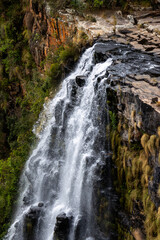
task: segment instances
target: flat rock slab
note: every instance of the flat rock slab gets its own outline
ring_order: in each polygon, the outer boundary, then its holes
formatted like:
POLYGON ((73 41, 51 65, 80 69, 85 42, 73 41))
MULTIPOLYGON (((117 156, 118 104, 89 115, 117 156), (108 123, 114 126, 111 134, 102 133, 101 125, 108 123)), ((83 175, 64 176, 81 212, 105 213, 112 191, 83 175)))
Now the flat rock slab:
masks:
POLYGON ((140 45, 137 41, 133 41, 129 43, 135 48, 143 51, 145 50, 145 49, 141 43, 140 45))
POLYGON ((152 98, 154 97, 158 97, 158 102, 160 99, 160 90, 156 88, 158 87, 151 86, 147 83, 142 81, 138 82, 133 82, 132 85, 133 86, 132 89, 131 89, 134 94, 134 95, 138 95, 141 100, 151 106, 159 113, 160 113, 160 107, 157 106, 155 102, 155 104, 152 104, 152 98))
POLYGON ((151 53, 156 53, 154 54, 160 55, 160 49, 158 48, 156 48, 152 50, 151 53))
POLYGON ((156 78, 157 77, 154 78, 149 75, 141 74, 143 75, 132 75, 128 76, 130 77, 137 81, 142 81, 142 80, 152 85, 152 86, 156 86, 159 82, 160 84, 160 77, 156 78))

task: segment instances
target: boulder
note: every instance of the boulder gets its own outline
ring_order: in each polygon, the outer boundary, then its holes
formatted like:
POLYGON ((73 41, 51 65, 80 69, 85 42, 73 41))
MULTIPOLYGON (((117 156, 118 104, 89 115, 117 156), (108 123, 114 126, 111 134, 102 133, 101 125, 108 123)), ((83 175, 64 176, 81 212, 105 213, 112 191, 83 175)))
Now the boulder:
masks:
POLYGON ((35 236, 37 229, 38 226, 40 226, 40 217, 42 212, 42 208, 38 206, 34 206, 33 208, 32 206, 26 215, 25 214, 24 223, 23 229, 24 233, 24 240, 35 240, 35 236))
POLYGON ((76 76, 76 80, 75 80, 77 84, 79 87, 83 87, 84 86, 86 81, 86 77, 84 76, 76 76))
POLYGON ((124 34, 128 34, 132 33, 132 31, 126 28, 122 29, 119 30, 120 33, 126 35, 124 34))
POLYGON ((24 196, 23 201, 24 204, 27 205, 30 203, 30 198, 28 196, 24 196))
POLYGON ((44 204, 45 203, 42 202, 38 203, 38 207, 40 207, 40 208, 44 206, 44 204))
POLYGON ((138 22, 136 18, 132 15, 127 15, 128 20, 134 25, 136 25, 138 22))
POLYGON ((69 236, 70 229, 72 222, 73 217, 71 216, 67 216, 66 213, 62 213, 58 215, 56 219, 56 224, 54 230, 54 236, 56 240, 68 240, 68 236, 69 236))
POLYGON ((77 225, 75 231, 75 239, 78 240, 85 239, 85 234, 84 230, 86 225, 86 219, 83 215, 82 218, 81 216, 77 223, 77 225))
POLYGON ((153 97, 155 98, 152 98, 151 104, 154 104, 158 102, 158 97, 153 97))

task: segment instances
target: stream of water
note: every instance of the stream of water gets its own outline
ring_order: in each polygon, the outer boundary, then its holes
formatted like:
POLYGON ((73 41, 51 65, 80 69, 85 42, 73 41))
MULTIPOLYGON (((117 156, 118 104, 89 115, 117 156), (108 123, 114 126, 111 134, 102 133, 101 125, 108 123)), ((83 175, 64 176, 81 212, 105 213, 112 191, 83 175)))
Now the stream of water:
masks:
POLYGON ((112 63, 112 59, 108 58, 105 62, 95 64, 94 57, 95 45, 85 51, 80 60, 75 70, 63 81, 60 89, 56 96, 50 102, 45 109, 47 122, 39 135, 39 142, 26 163, 21 179, 20 186, 20 195, 16 212, 11 226, 4 240, 49 240, 58 239, 75 240, 79 239, 94 240, 96 231, 95 216, 93 201, 93 187, 96 180, 96 169, 103 163, 106 150, 105 137, 105 129, 107 119, 104 119, 104 115, 106 100, 106 81, 107 79, 106 70, 112 63), (58 231, 65 233, 65 237, 58 238, 56 234, 58 231), (63 224, 64 230, 57 224, 57 219, 63 224))

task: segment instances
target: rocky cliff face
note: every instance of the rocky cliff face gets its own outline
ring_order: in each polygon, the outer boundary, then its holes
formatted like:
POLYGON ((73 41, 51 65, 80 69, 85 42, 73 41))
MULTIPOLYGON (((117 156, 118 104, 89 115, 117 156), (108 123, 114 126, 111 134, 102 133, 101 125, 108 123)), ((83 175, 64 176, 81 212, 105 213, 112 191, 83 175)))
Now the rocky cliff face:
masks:
MULTIPOLYGON (((139 240, 143 239, 154 240, 160 238, 160 232, 159 228, 160 218, 160 137, 160 69, 159 65, 160 61, 159 16, 159 12, 154 13, 150 12, 146 14, 124 17, 120 11, 116 12, 104 12, 103 17, 94 14, 93 16, 85 14, 77 16, 75 11, 69 9, 60 11, 56 17, 51 17, 49 6, 41 4, 37 1, 30 1, 30 5, 25 13, 23 22, 26 29, 24 33, 27 37, 32 55, 41 73, 44 73, 42 65, 44 60, 53 55, 54 51, 62 45, 66 45, 70 39, 77 43, 82 41, 82 45, 91 40, 111 41, 107 42, 107 47, 96 48, 95 61, 99 62, 104 61, 109 57, 113 57, 113 63, 106 74, 108 78, 107 97, 105 100, 108 104, 110 113, 110 126, 107 126, 107 138, 110 131, 111 133, 111 141, 113 166, 115 191, 109 194, 113 201, 114 215, 114 220, 109 217, 106 213, 108 211, 107 194, 103 193, 103 198, 99 197, 97 205, 97 221, 102 232, 106 232, 112 228, 112 232, 117 232, 110 236, 114 239, 134 239, 139 240)), ((17 96, 22 95, 22 99, 31 88, 27 84, 17 70, 14 73, 18 79, 19 84, 10 91, 13 102, 17 104, 16 100, 17 96)), ((6 123, 4 110, 0 114, 2 120, 0 127, 2 135, 0 143, 1 148, 7 148, 6 123)), ((101 175, 104 181, 101 186, 105 187, 105 181, 108 180, 106 169, 102 169, 101 175)), ((30 70, 25 62, 25 67, 26 75, 29 75, 30 70)), ((5 157, 6 149, 3 149, 1 156, 5 157)), ((1 203, 2 209, 5 204, 2 196, 1 203)), ((45 63, 44 67, 45 71, 50 66, 45 63)), ((38 86, 39 80, 34 84, 38 86)), ((14 162, 18 158, 14 156, 14 162)), ((104 190, 100 187, 99 192, 104 190)), ((9 166, 13 168, 9 161, 9 166)), ((18 173, 13 171, 13 175, 18 173)), ((59 235, 57 226, 57 236, 59 235)), ((31 107, 27 106, 27 110, 31 107)))
MULTIPOLYGON (((159 137, 160 115, 160 82, 159 34, 155 29, 150 31, 147 25, 143 26, 143 17, 136 16, 143 29, 137 28, 133 17, 124 18, 121 12, 112 13, 108 15, 108 21, 106 22, 99 16, 94 16, 95 22, 92 17, 79 16, 75 16, 75 12, 70 10, 60 11, 57 17, 51 17, 49 13, 50 8, 35 2, 30 1, 30 8, 26 13, 24 19, 24 23, 27 29, 31 34, 29 41, 31 51, 37 65, 39 66, 49 53, 58 48, 61 44, 65 45, 68 39, 73 38, 78 42, 80 34, 90 39, 96 39, 100 36, 102 41, 115 40, 107 43, 105 49, 103 46, 96 49, 95 61, 102 62, 111 56, 113 59, 113 63, 106 74, 108 77, 107 100, 110 113, 110 126, 111 136, 111 140, 113 167, 115 174, 114 185, 116 192, 110 192, 109 194, 114 203, 112 212, 116 217, 113 218, 105 213, 108 211, 108 195, 103 194, 103 198, 100 197, 97 204, 97 220, 101 231, 105 233, 108 229, 112 229, 110 237, 114 239, 134 239, 138 240, 147 239, 158 239, 160 234, 158 228, 159 224, 160 188, 159 166, 160 162, 159 155, 159 147, 160 141, 159 137)), ((104 180, 108 177, 104 168, 101 173, 104 180)), ((103 191, 100 186, 99 191, 103 191)), ((60 234, 57 229, 57 235, 60 234)))
MULTIPOLYGON (((97 49, 95 57, 95 61, 105 61, 108 57, 112 57, 114 62, 108 70, 108 82, 109 86, 107 89, 108 95, 107 99, 110 111, 111 139, 111 144, 113 152, 114 173, 117 174, 117 181, 114 181, 119 201, 115 194, 111 194, 114 204, 118 210, 114 213, 117 217, 118 227, 117 239, 159 239, 159 221, 160 217, 159 212, 159 166, 160 148, 159 143, 160 109, 159 104, 160 96, 159 41, 159 12, 145 12, 140 15, 137 11, 136 16, 129 16, 125 19, 119 11, 108 16, 108 20, 106 24, 98 15, 96 18, 98 22, 89 24, 89 22, 83 21, 78 24, 89 29, 89 34, 94 38, 98 32, 102 41, 112 39, 115 43, 111 42, 104 48, 97 49)), ((100 228, 105 232, 109 228, 116 232, 114 224, 108 223, 108 216, 104 214, 108 208, 107 196, 99 201, 99 208, 97 211, 98 219, 100 228)), ((117 238, 114 235, 113 239, 117 238)))
POLYGON ((69 11, 69 14, 67 11, 61 12, 62 11, 57 12, 54 17, 51 17, 51 11, 50 6, 43 3, 43 4, 37 1, 33 1, 31 0, 29 8, 24 17, 24 24, 28 32, 29 36, 29 43, 31 51, 37 65, 38 66, 40 66, 40 63, 45 59, 48 54, 49 53, 54 52, 59 46, 67 44, 67 41, 72 38, 76 30, 76 26, 74 26, 74 19, 72 15, 72 10, 69 11))
POLYGON ((96 61, 104 61, 110 56, 114 62, 108 69, 108 85, 107 89, 108 97, 107 99, 110 113, 111 136, 111 144, 113 152, 112 159, 115 165, 115 172, 117 175, 117 181, 115 185, 119 198, 119 204, 117 200, 116 212, 117 220, 119 223, 118 239, 159 239, 159 209, 160 205, 159 192, 160 181, 159 174, 160 140, 159 135, 160 117, 159 100, 160 96, 159 83, 159 62, 160 58, 155 54, 147 54, 124 44, 120 44, 111 41, 104 47, 97 49, 95 57, 96 61), (126 230, 124 232, 124 226, 126 230))

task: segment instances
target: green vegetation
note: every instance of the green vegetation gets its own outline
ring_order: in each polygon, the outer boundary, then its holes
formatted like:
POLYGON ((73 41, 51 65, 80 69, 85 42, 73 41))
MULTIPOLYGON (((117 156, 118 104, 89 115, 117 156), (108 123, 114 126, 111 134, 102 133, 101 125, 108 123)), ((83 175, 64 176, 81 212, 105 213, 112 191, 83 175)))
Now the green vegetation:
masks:
POLYGON ((116 114, 114 112, 110 111, 109 110, 110 121, 111 127, 114 131, 117 127, 117 123, 116 114))
POLYGON ((72 68, 74 63, 78 60, 80 53, 80 49, 78 45, 74 44, 70 41, 67 45, 64 46, 62 45, 56 50, 50 54, 49 53, 46 60, 48 64, 49 62, 50 68, 50 69, 47 74, 48 74, 48 80, 50 87, 54 85, 56 87, 55 85, 57 84, 57 79, 62 79, 60 78, 65 77, 65 70, 72 70, 69 68, 72 68), (71 67, 70 65, 71 63, 71 67))
MULTIPOLYGON (((67 68, 70 63, 73 68, 73 63, 79 58, 79 48, 71 42, 68 42, 66 46, 61 46, 55 51, 50 52, 47 57, 41 64, 41 70, 38 69, 30 52, 28 41, 32 34, 23 28, 24 6, 20 1, 10 1, 5 0, 0 3, 2 7, 3 13, 0 18, 0 107, 1 105, 0 114, 2 118, 0 125, 0 133, 3 138, 0 142, 0 210, 0 239, 2 239, 9 225, 13 207, 16 202, 17 195, 18 181, 26 160, 31 150, 31 146, 37 140, 32 132, 33 125, 36 121, 43 106, 44 101, 51 91, 57 88, 65 74, 67 68), (49 69, 46 73, 43 68, 46 64, 49 69)), ((40 40, 41 36, 37 33, 34 37, 34 41, 40 40)))
POLYGON ((155 174, 159 167, 160 161, 160 127, 158 127, 156 134, 152 135, 146 133, 138 126, 143 126, 143 121, 142 124, 137 123, 137 115, 143 114, 141 113, 136 113, 136 110, 130 110, 130 116, 128 121, 123 114, 117 114, 117 101, 115 93, 112 89, 108 89, 107 94, 110 122, 110 126, 107 124, 106 138, 109 139, 108 132, 110 133, 111 137, 112 160, 115 167, 112 169, 115 189, 119 197, 119 209, 126 214, 127 222, 121 223, 122 221, 117 216, 118 234, 118 239, 132 240, 136 239, 132 236, 135 234, 138 240, 138 234, 144 234, 144 239, 149 240, 156 240, 160 239, 160 231, 159 227, 160 219, 160 208, 158 207, 158 203, 160 195, 160 184, 158 184, 158 178, 155 174))
POLYGON ((44 103, 44 99, 48 94, 49 90, 46 86, 46 80, 41 78, 36 68, 36 66, 32 57, 28 46, 28 42, 23 33, 23 20, 24 14, 20 1, 5 1, 5 4, 8 5, 8 10, 6 6, 3 13, 0 18, 0 60, 1 64, 0 67, 1 71, 0 78, 0 100, 1 108, 0 112, 4 119, 1 129, 1 134, 4 135, 5 155, 1 150, 0 155, 0 167, 0 240, 4 236, 9 224, 12 211, 13 205, 17 196, 17 189, 19 178, 25 162, 35 138, 32 132, 32 128, 35 121, 36 121, 44 103))
POLYGON ((128 1, 122 0, 109 0, 111 1, 105 0, 88 0, 86 1, 88 8, 110 8, 121 7, 123 11, 129 10, 131 4, 134 5, 141 5, 147 7, 151 5, 151 4, 154 5, 153 0, 142 0, 144 1, 132 0, 128 1))
MULTIPOLYGON (((16 202, 17 194, 18 181, 26 160, 31 150, 31 145, 37 141, 32 131, 33 125, 36 121, 43 106, 44 101, 51 91, 59 86, 61 80, 77 60, 80 52, 78 47, 69 41, 65 46, 61 46, 53 52, 52 50, 47 56, 47 59, 43 59, 40 65, 42 69, 38 69, 31 54, 28 42, 32 33, 25 29, 24 30, 23 21, 28 1, 12 0, 0 0, 0 91, 0 133, 1 137, 0 144, 0 224, 0 240, 4 235, 9 225, 13 207, 16 202), (42 67, 47 66, 49 70, 46 73, 42 67)), ((145 192, 148 182, 147 177, 151 170, 148 164, 147 160, 137 162, 137 154, 133 153, 135 163, 133 168, 129 170, 125 160, 129 155, 130 148, 121 149, 120 144, 121 140, 116 130, 117 122, 115 113, 110 112, 111 125, 113 131, 112 144, 115 161, 119 155, 119 158, 123 163, 118 177, 122 181, 121 175, 126 174, 127 190, 133 176, 137 176, 136 168, 142 173, 142 177, 140 181, 145 185, 145 192), (119 152, 123 149, 122 160, 115 147, 116 145, 119 152), (138 165, 139 168, 134 167, 138 165)), ((53 10, 53 14, 56 14, 58 9, 65 7, 73 7, 77 10, 83 10, 84 6, 80 1, 76 0, 71 1, 61 0, 52 1, 48 0, 53 10)), ((118 5, 122 6, 126 1, 86 0, 86 9, 109 7, 108 8, 118 5)), ((145 140, 145 145, 144 152, 141 157, 146 159, 151 154, 155 155, 155 148, 158 148, 159 142, 155 136, 151 136, 148 140, 145 140)), ((81 32, 80 36, 80 40, 85 43, 88 39, 87 33, 81 32)), ((38 33, 34 34, 33 41, 40 41, 42 36, 38 33)), ((139 198, 139 191, 134 191, 131 195, 131 199, 139 198)), ((95 21, 95 19, 88 16, 88 21, 95 21)), ((44 1, 40 0, 37 4, 42 5, 44 1)), ((144 194, 143 199, 146 205, 147 201, 144 194)), ((101 206, 102 210, 108 207, 106 202, 106 206, 101 206)), ((122 126, 119 126, 119 131, 121 131, 122 126)), ((37 1, 33 0, 34 5, 37 1)), ((139 183, 135 182, 136 187, 139 183)), ((159 155, 159 163, 160 161, 160 153, 159 155)), ((125 191, 122 200, 126 193, 125 191)))
MULTIPOLYGON (((78 0, 55 0, 54 2, 51 0, 47 0, 51 8, 51 14, 52 16, 56 16, 57 14, 57 10, 60 9, 67 7, 75 9, 77 13, 83 14, 86 10, 92 11, 92 10, 108 8, 106 9, 116 9, 114 8, 119 7, 124 11, 126 11, 126 12, 131 10, 131 5, 136 5, 134 6, 140 5, 144 7, 147 7, 152 5, 154 8, 156 0, 141 0, 143 1, 137 0, 113 0, 88 0, 84 1, 78 0)), ((43 3, 43 0, 39 1, 43 3)), ((91 19, 94 21, 96 20, 91 19)))

